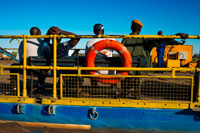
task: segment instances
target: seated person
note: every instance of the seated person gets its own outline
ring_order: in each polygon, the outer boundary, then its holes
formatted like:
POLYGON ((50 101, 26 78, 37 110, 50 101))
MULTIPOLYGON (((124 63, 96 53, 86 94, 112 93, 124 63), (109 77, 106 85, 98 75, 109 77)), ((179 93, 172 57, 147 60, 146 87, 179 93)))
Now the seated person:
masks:
MULTIPOLYGON (((26 53, 27 57, 32 56, 42 56, 42 45, 41 45, 43 42, 43 40, 39 38, 30 38, 32 39, 27 39, 27 46, 26 53)), ((23 46, 24 42, 22 41, 20 44, 16 58, 16 59, 20 60, 21 65, 22 64, 23 54, 23 46)), ((41 33, 40 29, 36 27, 32 27, 30 30, 30 35, 41 35, 41 33)))
MULTIPOLYGON (((26 55, 27 57, 32 56, 42 56, 42 46, 43 40, 39 38, 30 38, 32 39, 27 39, 27 44, 26 55)), ((22 65, 23 63, 23 48, 24 42, 23 40, 20 44, 16 58, 17 59, 21 62, 19 63, 21 64, 17 63, 12 64, 12 66, 19 65, 22 65)), ((30 30, 30 35, 41 35, 41 33, 40 29, 36 27, 32 27, 30 30)), ((11 79, 11 84, 12 88, 16 88, 17 79, 15 75, 11 75, 10 77, 11 79)), ((21 69, 10 69, 10 73, 23 73, 23 70, 21 69)), ((28 70, 27 73, 30 74, 30 70, 28 70)), ((34 72, 36 72, 35 70, 34 72)))
MULTIPOLYGON (((95 38, 90 40, 89 40, 86 45, 85 51, 85 55, 87 55, 87 53, 90 47, 91 47, 96 43, 99 41, 106 40, 105 38, 95 38)), ((94 34, 98 36, 99 35, 104 35, 104 28, 102 24, 95 24, 93 28, 94 28, 93 33, 94 31, 94 34)), ((108 57, 112 57, 113 51, 114 50, 106 49, 99 52, 101 53, 96 56, 102 57, 103 56, 108 57)), ((98 73, 106 75, 111 75, 115 73, 115 71, 100 70, 96 72, 98 72, 98 73)), ((113 40, 115 40, 114 38, 113 40)))
MULTIPOLYGON (((68 41, 64 42, 61 43, 61 38, 57 38, 57 58, 62 58, 60 57, 68 56, 69 54, 69 50, 75 46, 79 42, 80 38, 73 38, 68 41)), ((49 38, 45 38, 47 39, 44 39, 44 42, 42 48, 44 57, 47 59, 47 65, 50 65, 51 61, 52 58, 53 60, 53 44, 50 43, 50 39, 49 38)), ((76 34, 66 31, 64 31, 60 29, 57 27, 52 27, 48 30, 47 35, 57 34, 55 35, 76 35, 76 34)), ((44 82, 46 78, 46 73, 47 75, 48 70, 41 70, 38 80, 40 85, 42 85, 44 82)))
MULTIPOLYGON (((57 38, 57 58, 63 57, 64 56, 68 56, 69 50, 75 46, 79 42, 80 38, 73 38, 68 41, 61 43, 61 38, 57 38)), ((53 57, 53 45, 49 43, 50 39, 48 38, 44 40, 43 48, 41 49, 43 49, 43 53, 44 57, 48 60, 51 60, 53 57)), ((76 34, 66 31, 64 31, 60 29, 57 27, 52 27, 48 30, 47 35, 53 34, 62 35, 76 35, 76 34)))

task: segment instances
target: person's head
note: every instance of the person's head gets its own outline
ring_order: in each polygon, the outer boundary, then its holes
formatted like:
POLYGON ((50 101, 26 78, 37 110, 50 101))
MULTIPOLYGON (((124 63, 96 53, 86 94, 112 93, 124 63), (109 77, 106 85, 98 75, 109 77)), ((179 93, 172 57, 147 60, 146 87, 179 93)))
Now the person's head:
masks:
POLYGON ((143 28, 143 23, 142 25, 141 21, 137 20, 133 20, 132 23, 131 28, 132 32, 136 32, 136 33, 140 34, 141 30, 142 26, 143 28))
MULTIPOLYGON (((60 35, 62 34, 58 32, 58 27, 52 26, 52 28, 51 26, 47 32, 47 35, 60 35)), ((60 43, 61 42, 61 38, 57 37, 57 43, 60 43)), ((53 42, 53 39, 52 40, 53 42)))
POLYGON ((36 27, 32 27, 30 30, 30 34, 33 35, 41 35, 41 33, 40 29, 36 27))
POLYGON ((102 24, 95 24, 93 28, 95 29, 93 31, 95 35, 104 35, 104 28, 102 24))
POLYGON ((162 31, 158 31, 158 35, 163 35, 162 31))

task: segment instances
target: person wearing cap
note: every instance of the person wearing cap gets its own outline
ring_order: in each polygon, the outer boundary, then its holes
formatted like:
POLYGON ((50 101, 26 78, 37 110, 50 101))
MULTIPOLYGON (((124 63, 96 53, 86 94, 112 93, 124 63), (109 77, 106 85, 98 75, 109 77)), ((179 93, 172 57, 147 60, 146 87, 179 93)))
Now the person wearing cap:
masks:
MULTIPOLYGON (((93 28, 93 30, 94 34, 98 36, 99 35, 104 35, 104 26, 101 24, 95 24, 93 28)), ((87 55, 87 53, 90 47, 91 47, 97 42, 103 40, 107 40, 104 38, 95 38, 90 40, 89 40, 86 45, 85 51, 85 55, 87 55)), ((108 57, 112 57, 112 55, 113 51, 109 49, 107 49, 100 51, 100 53, 96 56, 103 57, 101 56, 108 57)), ((96 72, 98 72, 98 73, 106 75, 114 74, 116 72, 112 71, 100 70, 96 72)), ((114 38, 113 40, 115 40, 114 38)))
MULTIPOLYGON (((157 47, 159 43, 162 39, 156 39, 138 38, 124 38, 121 43, 125 45, 129 51, 131 55, 133 60, 140 61, 139 66, 137 64, 137 67, 150 67, 151 65, 151 58, 150 53, 153 47, 157 47), (143 65, 140 65, 141 64, 143 65)), ((124 89, 124 93, 128 93, 126 92, 130 90, 129 89, 137 90, 141 87, 138 86, 141 85, 143 80, 142 78, 138 79, 139 78, 126 78, 122 83, 122 85, 124 89)), ((131 27, 132 33, 131 31, 130 35, 139 35, 143 26, 143 24, 138 20, 133 20, 132 23, 131 27)), ((133 71, 130 71, 130 75, 147 75, 147 72, 138 71, 140 72, 133 71)), ((182 39, 184 39, 188 37, 188 35, 184 33, 178 33, 175 35, 180 35, 182 39)), ((172 44, 179 44, 178 42, 173 39, 164 39, 166 40, 172 44)), ((134 92, 136 93, 132 93, 131 97, 135 97, 138 98, 138 95, 136 95, 140 92, 134 92)), ((131 94, 130 92, 129 94, 131 94)))
MULTIPOLYGON (((140 58, 147 59, 148 61, 146 65, 146 66, 150 66, 151 65, 150 58, 150 53, 153 47, 158 46, 159 42, 160 41, 165 39, 156 39, 138 38, 124 38, 121 43, 125 45, 127 47, 133 58, 140 58)), ((129 34, 131 35, 139 35, 143 26, 143 24, 138 20, 133 20, 132 23, 131 27, 132 33, 129 34)), ((168 42, 168 44, 173 44, 177 45, 178 44, 183 44, 178 42, 173 39, 166 39, 164 40, 168 42)), ((178 33, 174 35, 178 35, 181 36, 182 39, 184 39, 188 37, 188 34, 182 33, 178 33)))

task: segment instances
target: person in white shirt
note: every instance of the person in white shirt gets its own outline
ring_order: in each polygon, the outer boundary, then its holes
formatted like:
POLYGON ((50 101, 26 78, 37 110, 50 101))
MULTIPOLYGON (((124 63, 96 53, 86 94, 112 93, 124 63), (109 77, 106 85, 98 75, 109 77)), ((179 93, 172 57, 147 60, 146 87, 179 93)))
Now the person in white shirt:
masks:
MULTIPOLYGON (((103 40, 107 40, 104 38, 95 38, 90 40, 89 40, 86 45, 85 51, 85 55, 87 55, 87 53, 90 47, 91 47, 97 42, 103 40)), ((95 35, 104 35, 104 28, 102 24, 95 24, 93 28, 95 29, 93 31, 95 35)), ((108 57, 112 57, 113 51, 114 50, 107 49, 103 49, 105 50, 101 50, 99 54, 96 56, 101 56, 99 57, 103 56, 108 57)), ((96 72, 98 72, 98 73, 106 75, 112 75, 116 72, 114 71, 100 70, 96 72)))
MULTIPOLYGON (((41 45, 43 42, 44 41, 39 38, 33 38, 31 39, 27 39, 27 49, 26 51, 27 57, 32 56, 40 56, 44 55, 42 53, 42 45, 41 45)), ((23 58, 23 42, 24 44, 23 40, 20 44, 16 58, 21 62, 23 58)), ((41 33, 40 29, 36 27, 32 27, 30 30, 30 35, 41 35, 41 33)))

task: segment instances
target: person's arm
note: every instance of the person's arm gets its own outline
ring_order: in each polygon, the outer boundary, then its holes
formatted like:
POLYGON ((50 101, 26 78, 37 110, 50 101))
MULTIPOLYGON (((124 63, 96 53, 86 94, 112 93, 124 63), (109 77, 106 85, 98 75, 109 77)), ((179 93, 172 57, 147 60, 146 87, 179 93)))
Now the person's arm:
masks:
MULTIPOLYGON (((75 34, 74 33, 62 30, 57 27, 52 27, 52 28, 55 32, 55 34, 62 35, 60 34, 67 35, 77 35, 75 34)), ((77 43, 79 42, 80 38, 71 38, 71 40, 69 42, 73 47, 76 46, 77 43)))
POLYGON ((182 33, 178 33, 174 35, 176 35, 181 36, 182 40, 183 41, 179 42, 174 39, 169 39, 167 42, 168 45, 183 45, 185 43, 185 39, 188 38, 188 34, 182 33))
POLYGON ((180 37, 183 39, 184 39, 188 38, 188 34, 184 33, 178 33, 174 35, 182 36, 180 37))
MULTIPOLYGON (((46 35, 50 35, 54 33, 53 32, 51 28, 47 31, 46 35)), ((44 38, 44 42, 49 43, 50 42, 50 38, 44 38)))

